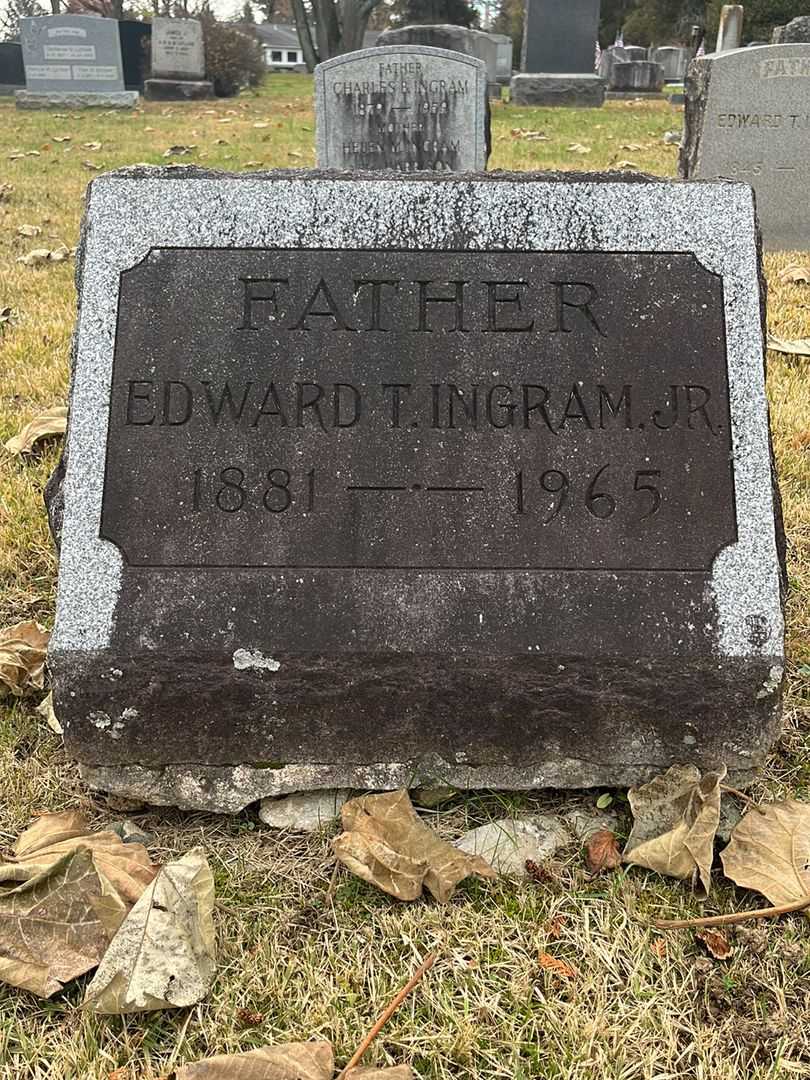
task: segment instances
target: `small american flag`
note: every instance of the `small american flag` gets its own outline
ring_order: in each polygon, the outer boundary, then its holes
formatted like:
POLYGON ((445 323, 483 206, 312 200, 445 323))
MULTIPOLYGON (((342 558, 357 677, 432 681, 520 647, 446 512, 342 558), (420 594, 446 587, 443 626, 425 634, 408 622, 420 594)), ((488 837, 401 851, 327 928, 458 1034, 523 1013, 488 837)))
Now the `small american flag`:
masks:
POLYGON ((598 70, 601 58, 602 52, 599 43, 598 38, 595 43, 595 51, 594 66, 594 70, 598 70))
POLYGON ((695 55, 698 56, 705 56, 705 42, 702 40, 699 46, 695 55))

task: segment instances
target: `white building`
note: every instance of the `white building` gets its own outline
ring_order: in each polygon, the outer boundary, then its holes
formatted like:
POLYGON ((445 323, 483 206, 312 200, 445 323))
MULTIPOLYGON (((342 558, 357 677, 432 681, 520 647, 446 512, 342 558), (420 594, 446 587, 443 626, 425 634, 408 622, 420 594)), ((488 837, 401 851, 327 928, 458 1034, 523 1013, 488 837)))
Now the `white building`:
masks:
MULTIPOLYGON (((294 70, 305 71, 306 67, 303 53, 295 25, 275 23, 264 23, 249 26, 249 29, 255 33, 263 48, 266 67, 271 70, 294 70)), ((378 36, 378 32, 366 32, 363 48, 373 47, 378 36)))

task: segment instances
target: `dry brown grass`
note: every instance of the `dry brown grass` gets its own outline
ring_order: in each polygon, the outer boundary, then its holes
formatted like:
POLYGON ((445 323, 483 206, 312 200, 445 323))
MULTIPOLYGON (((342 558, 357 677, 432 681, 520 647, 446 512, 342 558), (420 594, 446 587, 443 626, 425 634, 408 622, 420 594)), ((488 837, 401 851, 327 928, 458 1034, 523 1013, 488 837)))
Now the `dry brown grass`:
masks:
MULTIPOLYGON (((735 932, 735 954, 725 963, 709 960, 688 930, 661 936, 644 925, 653 917, 699 913, 687 889, 636 869, 590 881, 577 850, 566 851, 547 884, 469 881, 445 909, 429 901, 402 906, 341 871, 332 903, 327 898, 333 863, 326 834, 308 838, 264 830, 249 812, 232 819, 164 812, 134 815, 155 837, 154 854, 161 859, 200 843, 207 850, 218 882, 220 971, 211 997, 191 1011, 105 1019, 77 1013, 83 979, 49 1003, 0 986, 0 1077, 101 1080, 120 1067, 134 1080, 155 1080, 183 1061, 289 1039, 331 1038, 344 1063, 375 1017, 429 950, 439 946, 442 957, 374 1044, 369 1061, 411 1062, 423 1079, 472 1078, 591 1080, 776 1080, 810 1076, 810 951, 807 919, 797 916, 735 932), (539 967, 540 948, 571 963, 578 975, 568 982, 539 967), (257 1026, 245 1026, 240 1009, 262 1015, 257 1026)), ((197 143, 193 156, 177 158, 223 168, 303 166, 314 163, 310 80, 299 76, 273 78, 261 95, 210 106, 150 106, 132 116, 19 114, 0 101, 0 181, 16 186, 10 200, 0 203, 0 303, 19 310, 16 324, 0 333, 0 442, 42 408, 65 399, 74 303, 71 265, 25 268, 14 258, 36 246, 76 243, 88 159, 110 168, 138 161, 161 162, 168 146, 197 143), (40 225, 44 235, 31 241, 15 235, 19 224, 40 225), (18 146, 41 156, 8 160, 18 146), (103 143, 100 152, 81 148, 91 140, 103 143)), ((788 538, 792 590, 789 606, 790 683, 784 734, 756 791, 761 795, 809 795, 810 779, 810 360, 771 355, 768 384, 788 538)), ((615 103, 598 112, 495 108, 492 168, 605 168, 627 159, 650 172, 673 174, 676 154, 660 137, 678 121, 669 106, 615 103), (548 143, 515 138, 513 128, 545 131, 548 143), (566 151, 574 141, 592 148, 586 156, 566 151)), ((40 495, 58 451, 52 447, 24 464, 0 454, 0 624, 33 616, 51 622, 56 567, 40 495)), ((101 824, 122 816, 84 790, 57 740, 25 701, 0 710, 0 845, 8 845, 35 811, 81 805, 101 824)), ((463 796, 431 819, 446 837, 507 813, 558 807, 567 797, 463 796)), ((805 255, 768 255, 769 324, 780 337, 810 337, 810 287, 778 284, 777 270, 805 255)), ((757 898, 719 882, 709 912, 756 906, 757 898)))

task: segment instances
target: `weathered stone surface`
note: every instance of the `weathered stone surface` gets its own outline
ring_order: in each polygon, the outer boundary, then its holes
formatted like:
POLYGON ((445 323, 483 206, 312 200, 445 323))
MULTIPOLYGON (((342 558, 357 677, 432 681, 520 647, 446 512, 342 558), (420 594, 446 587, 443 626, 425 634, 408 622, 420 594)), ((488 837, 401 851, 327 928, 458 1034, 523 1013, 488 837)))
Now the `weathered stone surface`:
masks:
POLYGON ((571 837, 560 819, 547 815, 536 815, 529 819, 503 819, 483 825, 467 833, 455 842, 455 846, 466 853, 480 855, 499 873, 507 876, 530 877, 526 867, 527 860, 538 863, 553 857, 558 848, 570 843, 571 837))
POLYGON ((324 788, 581 786, 638 783, 678 760, 708 768, 724 762, 739 783, 759 765, 777 729, 782 665, 782 616, 764 384, 753 201, 744 184, 689 184, 612 176, 525 174, 434 179, 310 174, 220 175, 194 170, 134 169, 93 180, 79 261, 80 316, 75 347, 57 620, 49 658, 66 742, 92 785, 153 801, 231 811, 261 796, 324 788))
POLYGON ((125 91, 119 34, 116 20, 84 15, 67 15, 24 17, 19 22, 26 78, 26 90, 31 93, 47 94, 55 92, 71 95, 86 92, 100 96, 125 91))
POLYGON ((642 46, 626 45, 623 47, 626 58, 627 61, 636 62, 642 62, 648 59, 648 50, 642 46))
POLYGON ((664 77, 666 82, 681 82, 685 76, 690 58, 689 48, 676 46, 664 46, 651 50, 649 58, 653 62, 661 64, 664 70, 664 77))
POLYGON ((642 61, 629 60, 624 62, 615 62, 612 67, 609 86, 610 90, 639 92, 644 93, 660 93, 664 83, 664 69, 661 64, 646 60, 642 61))
POLYGON ((686 81, 685 135, 680 156, 680 175, 695 178, 729 177, 752 184, 756 192, 757 211, 765 247, 773 249, 805 250, 810 247, 810 201, 807 197, 807 173, 810 166, 810 44, 792 44, 749 48, 694 59, 686 81))
POLYGON ((450 172, 484 169, 489 151, 489 120, 486 67, 479 58, 420 45, 397 45, 352 52, 322 63, 315 70, 316 141, 318 164, 324 168, 379 170, 450 172))
POLYGON ((15 103, 17 108, 30 109, 46 109, 51 108, 72 109, 93 108, 116 109, 130 109, 138 106, 139 94, 135 91, 105 92, 101 93, 85 91, 34 91, 26 89, 15 91, 15 103))
POLYGON ((522 73, 513 76, 511 83, 511 102, 519 105, 600 107, 605 102, 605 82, 594 74, 549 75, 529 74, 522 73))
POLYGON ((598 809, 578 808, 563 814, 563 820, 578 841, 584 845, 597 831, 608 830, 615 833, 619 826, 618 816, 613 812, 598 811, 598 809))
POLYGON ((155 16, 152 21, 151 58, 152 78, 187 81, 201 80, 205 78, 206 68, 202 26, 199 20, 192 18, 172 18, 155 16))
POLYGON ((190 81, 186 80, 159 78, 146 79, 144 86, 144 95, 147 100, 167 101, 172 100, 205 100, 214 96, 213 84, 209 81, 201 80, 190 81))
POLYGON ((599 24, 600 0, 567 0, 563 5, 557 0, 527 0, 525 7, 521 63, 521 70, 526 73, 557 74, 585 73, 593 74, 595 50, 599 24))
POLYGON ((383 31, 377 39, 377 47, 410 45, 435 48, 464 54, 482 60, 486 67, 488 84, 496 84, 498 79, 498 46, 494 36, 484 32, 450 24, 415 24, 407 26, 383 31))
POLYGON ((511 78, 513 70, 513 56, 514 48, 512 38, 506 35, 498 34, 489 34, 496 44, 496 74, 498 83, 508 84, 511 78))
POLYGON ((258 813, 262 822, 274 828, 286 828, 306 832, 313 832, 320 829, 338 816, 341 808, 351 795, 351 790, 326 790, 303 792, 277 798, 263 798, 258 813))
POLYGON ((715 55, 739 48, 741 43, 744 12, 743 5, 723 5, 721 9, 715 48, 715 55))
POLYGON ((626 61, 628 58, 624 48, 619 46, 611 46, 601 51, 597 72, 600 78, 604 79, 607 84, 610 84, 613 67, 616 63, 626 61))
POLYGON ((772 39, 772 43, 777 44, 806 43, 810 42, 810 15, 795 18, 785 25, 775 28, 772 39))
POLYGON ((426 808, 435 808, 452 799, 458 793, 456 788, 445 786, 439 786, 435 787, 423 787, 412 789, 409 793, 411 800, 414 805, 426 808))

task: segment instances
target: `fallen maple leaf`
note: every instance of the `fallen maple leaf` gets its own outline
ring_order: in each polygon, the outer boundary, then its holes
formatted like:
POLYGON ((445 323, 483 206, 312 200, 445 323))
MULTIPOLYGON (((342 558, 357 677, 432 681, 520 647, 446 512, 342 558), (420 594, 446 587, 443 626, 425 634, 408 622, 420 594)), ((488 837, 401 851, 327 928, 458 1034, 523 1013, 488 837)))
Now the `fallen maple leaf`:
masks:
POLYGON ((733 949, 726 937, 722 933, 706 929, 701 930, 697 930, 695 936, 702 943, 713 958, 723 960, 727 959, 733 954, 733 949))
POLYGON ((774 351, 786 354, 795 355, 810 356, 810 338, 790 340, 783 339, 768 333, 767 340, 767 348, 774 351))
POLYGON ((63 728, 56 716, 53 706, 53 694, 52 690, 37 707, 36 711, 45 721, 50 730, 59 735, 63 735, 63 728))
POLYGON ((593 873, 598 873, 604 870, 615 869, 621 865, 622 859, 617 840, 613 832, 606 829, 595 832, 588 840, 586 846, 586 859, 589 870, 593 873))
POLYGON ((421 895, 424 885, 438 901, 448 902, 458 883, 471 874, 493 878, 498 875, 481 856, 466 854, 443 840, 423 823, 412 806, 407 790, 403 790, 351 799, 343 805, 341 814, 344 832, 332 842, 337 858, 355 874, 401 900, 413 900, 421 895))
POLYGON ((788 283, 797 283, 810 284, 810 267, 798 264, 792 264, 780 271, 778 275, 778 281, 788 283))
POLYGON ((714 839, 720 819, 720 784, 726 773, 725 767, 720 771, 702 775, 693 765, 675 765, 642 787, 629 789, 628 798, 634 817, 633 828, 623 853, 624 861, 684 880, 698 876, 705 895, 709 891, 714 839))
POLYGON ((50 632, 35 621, 25 621, 0 630, 0 694, 4 686, 16 696, 23 696, 31 690, 44 688, 44 665, 50 632))
POLYGON ((8 440, 5 444, 5 449, 11 454, 26 454, 31 452, 38 441, 64 434, 66 430, 67 418, 67 408, 63 406, 55 406, 36 416, 24 426, 18 435, 8 440))
POLYGON ((202 850, 194 849, 181 858, 161 868, 119 928, 87 989, 82 1008, 101 1014, 119 1014, 189 1006, 199 1001, 210 988, 216 969, 213 919, 214 885, 210 868, 202 850))
POLYGON ((541 968, 548 970, 565 979, 570 980, 577 978, 577 972, 569 963, 544 951, 540 951, 538 955, 538 961, 541 968))
MULTIPOLYGON (((810 805, 793 800, 786 800, 761 806, 748 812, 732 831, 730 842, 721 853, 724 874, 738 885, 758 891, 774 905, 789 904, 810 894, 810 805)), ((804 912, 810 919, 810 907, 804 912)))
POLYGON ((332 1080, 334 1072, 334 1056, 332 1043, 325 1041, 313 1042, 291 1043, 263 1047, 244 1053, 232 1055, 219 1055, 177 1068, 175 1075, 176 1080, 332 1080))
POLYGON ((64 984, 90 970, 97 965, 108 945, 109 936, 96 908, 102 896, 101 883, 93 865, 92 853, 87 850, 75 850, 56 862, 43 873, 12 888, 0 888, 0 979, 13 986, 27 990, 41 997, 48 997, 62 989, 64 984))

